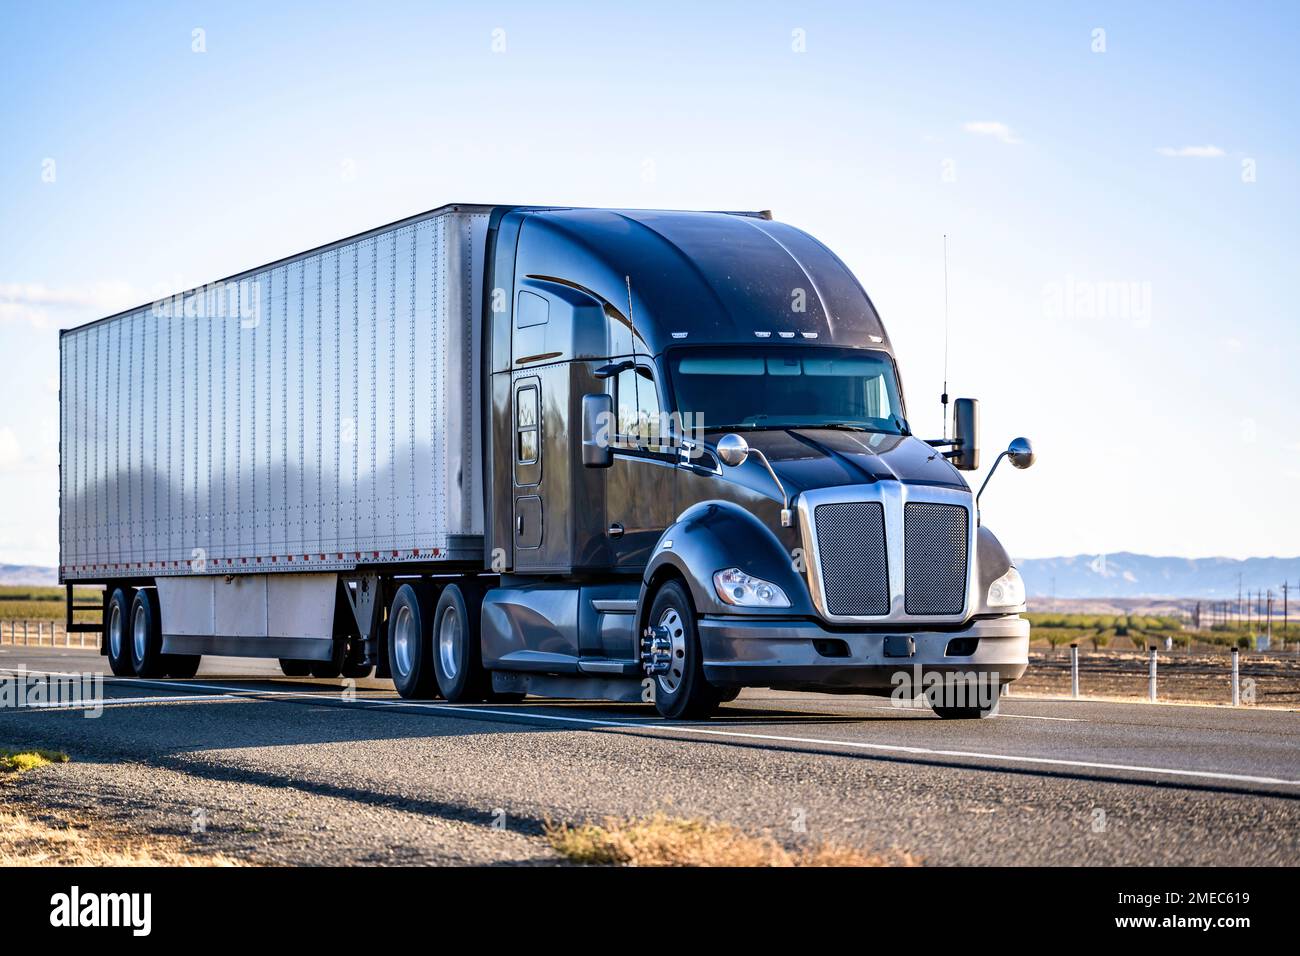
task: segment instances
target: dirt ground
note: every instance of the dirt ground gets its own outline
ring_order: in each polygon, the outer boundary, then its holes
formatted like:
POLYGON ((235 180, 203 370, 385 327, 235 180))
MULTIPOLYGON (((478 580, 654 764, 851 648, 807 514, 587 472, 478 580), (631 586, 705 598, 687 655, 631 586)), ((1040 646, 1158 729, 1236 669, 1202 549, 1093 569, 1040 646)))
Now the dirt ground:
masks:
MULTIPOLYGON (((1231 653, 1225 649, 1157 652, 1157 696, 1160 700, 1231 704, 1231 653)), ((1147 698, 1149 653, 1132 650, 1104 649, 1094 650, 1085 645, 1080 647, 1080 695, 1089 696, 1147 698)), ((1241 653, 1239 667, 1243 702, 1262 706, 1300 708, 1300 655, 1290 651, 1283 653, 1241 653)), ((1029 669, 1012 690, 1038 694, 1067 695, 1071 692, 1070 648, 1035 647, 1031 648, 1029 669)))

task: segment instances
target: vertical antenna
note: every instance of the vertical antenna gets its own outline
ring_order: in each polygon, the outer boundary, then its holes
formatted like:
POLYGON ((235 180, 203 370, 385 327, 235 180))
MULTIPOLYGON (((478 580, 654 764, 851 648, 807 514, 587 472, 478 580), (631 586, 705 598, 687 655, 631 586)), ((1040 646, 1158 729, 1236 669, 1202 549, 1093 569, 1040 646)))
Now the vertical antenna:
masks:
POLYGON ((944 363, 943 386, 941 397, 943 424, 943 437, 946 441, 948 435, 948 406, 949 402, 948 387, 949 326, 948 266, 947 237, 944 233, 943 238, 944 277, 944 317, 945 321, 944 336, 944 363))
POLYGON ((636 367, 636 340, 637 336, 633 311, 632 294, 630 279, 630 275, 625 275, 625 281, 627 292, 628 316, 631 332, 631 340, 633 360, 634 399, 636 403, 636 412, 639 425, 640 406, 639 401, 639 373, 636 367))

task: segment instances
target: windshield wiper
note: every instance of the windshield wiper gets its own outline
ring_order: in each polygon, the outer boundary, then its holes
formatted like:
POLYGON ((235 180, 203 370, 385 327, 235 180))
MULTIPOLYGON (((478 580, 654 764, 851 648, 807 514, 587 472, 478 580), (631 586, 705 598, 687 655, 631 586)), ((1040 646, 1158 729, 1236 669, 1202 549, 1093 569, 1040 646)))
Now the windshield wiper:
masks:
POLYGON ((797 423, 775 424, 742 423, 707 427, 711 431, 722 431, 745 430, 751 431, 792 430, 813 430, 817 429, 846 431, 860 433, 897 434, 904 436, 911 435, 904 422, 894 418, 894 423, 899 429, 897 433, 871 427, 836 422, 820 423, 797 423))
POLYGON ((874 430, 863 426, 853 425, 845 423, 822 423, 809 425, 793 426, 802 429, 817 429, 836 430, 858 432, 869 432, 874 430))
POLYGON ((754 431, 785 430, 807 426, 771 424, 740 423, 720 426, 708 426, 706 430, 713 431, 735 431, 739 430, 754 431))

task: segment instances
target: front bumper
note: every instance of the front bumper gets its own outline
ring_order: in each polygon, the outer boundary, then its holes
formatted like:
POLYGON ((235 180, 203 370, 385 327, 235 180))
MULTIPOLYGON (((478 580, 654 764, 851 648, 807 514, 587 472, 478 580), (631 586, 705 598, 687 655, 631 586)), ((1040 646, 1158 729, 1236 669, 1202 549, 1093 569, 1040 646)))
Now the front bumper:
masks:
POLYGON ((960 631, 847 632, 826 630, 813 621, 766 621, 733 617, 704 618, 698 622, 706 677, 711 684, 851 692, 892 692, 901 671, 914 681, 928 674, 979 674, 983 678, 1003 684, 1021 677, 1028 666, 1030 621, 1015 615, 976 620, 960 631))

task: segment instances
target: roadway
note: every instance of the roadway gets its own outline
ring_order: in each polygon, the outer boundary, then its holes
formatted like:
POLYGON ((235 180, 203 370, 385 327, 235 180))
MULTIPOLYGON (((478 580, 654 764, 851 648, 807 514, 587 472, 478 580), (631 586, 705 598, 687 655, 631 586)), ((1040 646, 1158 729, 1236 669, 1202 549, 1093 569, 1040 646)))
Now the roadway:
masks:
MULTIPOLYGON (((188 834, 197 846, 268 863, 544 863, 556 859, 541 834, 544 824, 656 813, 724 820, 789 843, 828 841, 877 850, 902 849, 930 864, 1277 865, 1300 860, 1300 714, 1290 711, 1026 698, 1004 698, 1001 716, 986 721, 942 722, 925 710, 899 710, 880 699, 750 690, 708 722, 669 724, 643 706, 531 699, 516 706, 402 702, 387 681, 342 682, 282 678, 274 663, 216 658, 188 682, 104 679, 104 713, 94 720, 77 708, 0 708, 0 747, 49 747, 70 753, 70 764, 22 775, 6 784, 16 805, 106 818, 141 832, 188 834)), ((106 661, 91 651, 0 646, 0 679, 22 667, 29 673, 105 671, 106 661)))

